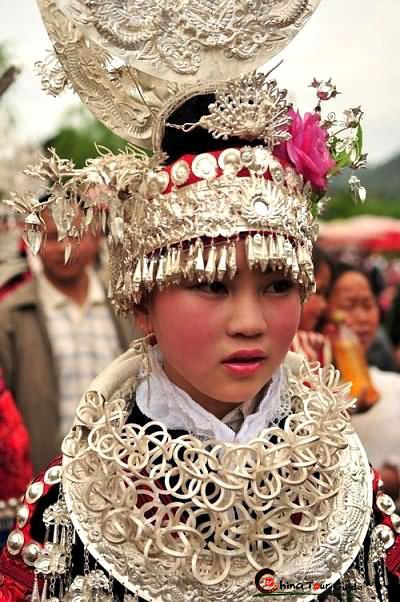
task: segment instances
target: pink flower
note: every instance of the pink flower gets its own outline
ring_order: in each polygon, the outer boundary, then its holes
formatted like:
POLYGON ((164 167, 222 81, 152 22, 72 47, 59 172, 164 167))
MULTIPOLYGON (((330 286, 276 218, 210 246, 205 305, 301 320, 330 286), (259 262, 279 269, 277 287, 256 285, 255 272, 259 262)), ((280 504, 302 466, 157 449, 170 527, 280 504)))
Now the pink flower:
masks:
POLYGON ((334 167, 335 163, 330 154, 327 145, 328 133, 320 125, 320 118, 318 114, 314 113, 306 113, 303 119, 298 111, 290 110, 289 113, 292 119, 289 129, 291 135, 291 139, 282 143, 274 149, 274 155, 286 161, 294 167, 297 172, 303 176, 305 182, 310 182, 313 187, 317 189, 327 189, 327 174, 334 167))

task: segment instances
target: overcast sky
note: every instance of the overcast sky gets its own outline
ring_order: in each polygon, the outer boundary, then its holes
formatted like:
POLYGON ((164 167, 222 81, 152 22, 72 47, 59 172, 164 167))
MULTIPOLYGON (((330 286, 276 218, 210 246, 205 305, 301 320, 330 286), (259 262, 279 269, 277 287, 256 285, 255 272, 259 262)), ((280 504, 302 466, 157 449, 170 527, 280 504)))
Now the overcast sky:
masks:
MULTIPOLYGON (((276 74, 280 87, 286 87, 295 93, 296 102, 302 111, 312 109, 315 103, 311 91, 307 87, 314 76, 324 79, 331 76, 343 94, 326 107, 336 111, 361 104, 366 113, 365 124, 365 146, 372 162, 379 162, 400 151, 400 67, 400 0, 321 0, 320 6, 305 28, 281 55, 285 62, 276 74)), ((50 44, 41 21, 35 0, 0 0, 0 44, 7 44, 10 53, 17 58, 23 73, 13 91, 7 94, 9 101, 17 108, 20 133, 28 139, 44 139, 55 132, 66 107, 77 101, 70 92, 55 100, 41 92, 38 78, 32 74, 34 62, 43 58, 45 50, 50 44)))

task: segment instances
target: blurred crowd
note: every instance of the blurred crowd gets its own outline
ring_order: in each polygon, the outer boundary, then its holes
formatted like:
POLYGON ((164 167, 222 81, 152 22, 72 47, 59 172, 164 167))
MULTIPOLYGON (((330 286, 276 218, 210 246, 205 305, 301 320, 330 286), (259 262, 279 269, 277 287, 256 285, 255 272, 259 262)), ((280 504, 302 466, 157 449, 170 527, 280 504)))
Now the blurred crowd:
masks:
POLYGON ((76 404, 91 382, 115 357, 128 348, 130 341, 137 336, 132 321, 117 317, 107 297, 107 275, 101 234, 97 230, 86 234, 79 243, 58 240, 54 221, 49 211, 45 210, 42 214, 46 238, 38 255, 33 256, 23 238, 22 226, 4 212, 0 221, 0 497, 0 531, 6 532, 14 515, 18 497, 23 494, 32 476, 44 467, 59 454, 62 439, 72 424, 76 404))
MULTIPOLYGON (((139 334, 132 324, 117 317, 107 298, 105 266, 102 235, 97 231, 87 234, 79 245, 58 240, 52 216, 45 209, 46 238, 38 255, 33 256, 24 242, 22 228, 9 214, 0 215, 0 528, 6 531, 14 514, 17 501, 35 471, 41 469, 59 452, 61 440, 72 423, 76 403, 93 378, 139 334)), ((355 252, 329 253, 317 247, 314 253, 316 291, 304 306, 300 326, 292 347, 294 351, 302 353, 311 361, 327 366, 333 362, 347 381, 352 381, 352 392, 357 400, 351 409, 354 426, 365 446, 371 463, 380 470, 386 491, 400 502, 400 461, 399 438, 400 412, 400 260, 361 254, 355 252)))
POLYGON ((400 504, 400 335, 400 264, 397 258, 388 259, 381 256, 374 256, 348 249, 331 254, 316 246, 314 253, 314 263, 316 279, 316 292, 304 306, 299 331, 293 344, 293 349, 304 353, 310 361, 319 361, 323 366, 332 363, 340 370, 343 382, 351 382, 355 403, 351 409, 353 426, 365 446, 370 462, 380 471, 386 491, 400 504))

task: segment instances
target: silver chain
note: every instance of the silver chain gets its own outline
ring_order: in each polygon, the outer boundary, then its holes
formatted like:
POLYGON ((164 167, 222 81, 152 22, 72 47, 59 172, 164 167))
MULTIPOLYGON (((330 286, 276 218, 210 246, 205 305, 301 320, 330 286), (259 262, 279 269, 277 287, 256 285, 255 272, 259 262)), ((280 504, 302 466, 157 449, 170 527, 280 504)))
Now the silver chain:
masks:
POLYGON ((84 551, 84 574, 85 576, 89 574, 90 570, 89 563, 89 553, 87 548, 85 546, 84 551))

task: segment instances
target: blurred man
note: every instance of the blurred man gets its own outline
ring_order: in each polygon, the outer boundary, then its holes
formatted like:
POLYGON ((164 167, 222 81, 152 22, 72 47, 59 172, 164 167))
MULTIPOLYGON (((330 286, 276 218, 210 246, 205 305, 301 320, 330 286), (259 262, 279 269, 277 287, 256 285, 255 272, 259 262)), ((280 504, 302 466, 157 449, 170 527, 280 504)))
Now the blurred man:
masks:
POLYGON ((94 267, 100 244, 100 236, 87 233, 80 243, 73 243, 71 258, 65 265, 65 243, 57 240, 56 225, 47 210, 43 215, 47 230, 46 242, 41 251, 42 270, 35 275, 31 281, 23 284, 0 304, 0 365, 3 370, 5 380, 20 409, 31 438, 32 458, 35 470, 43 468, 59 451, 60 441, 70 427, 73 420, 75 406, 91 381, 110 361, 126 348, 134 334, 132 327, 115 317, 98 274, 94 267))

